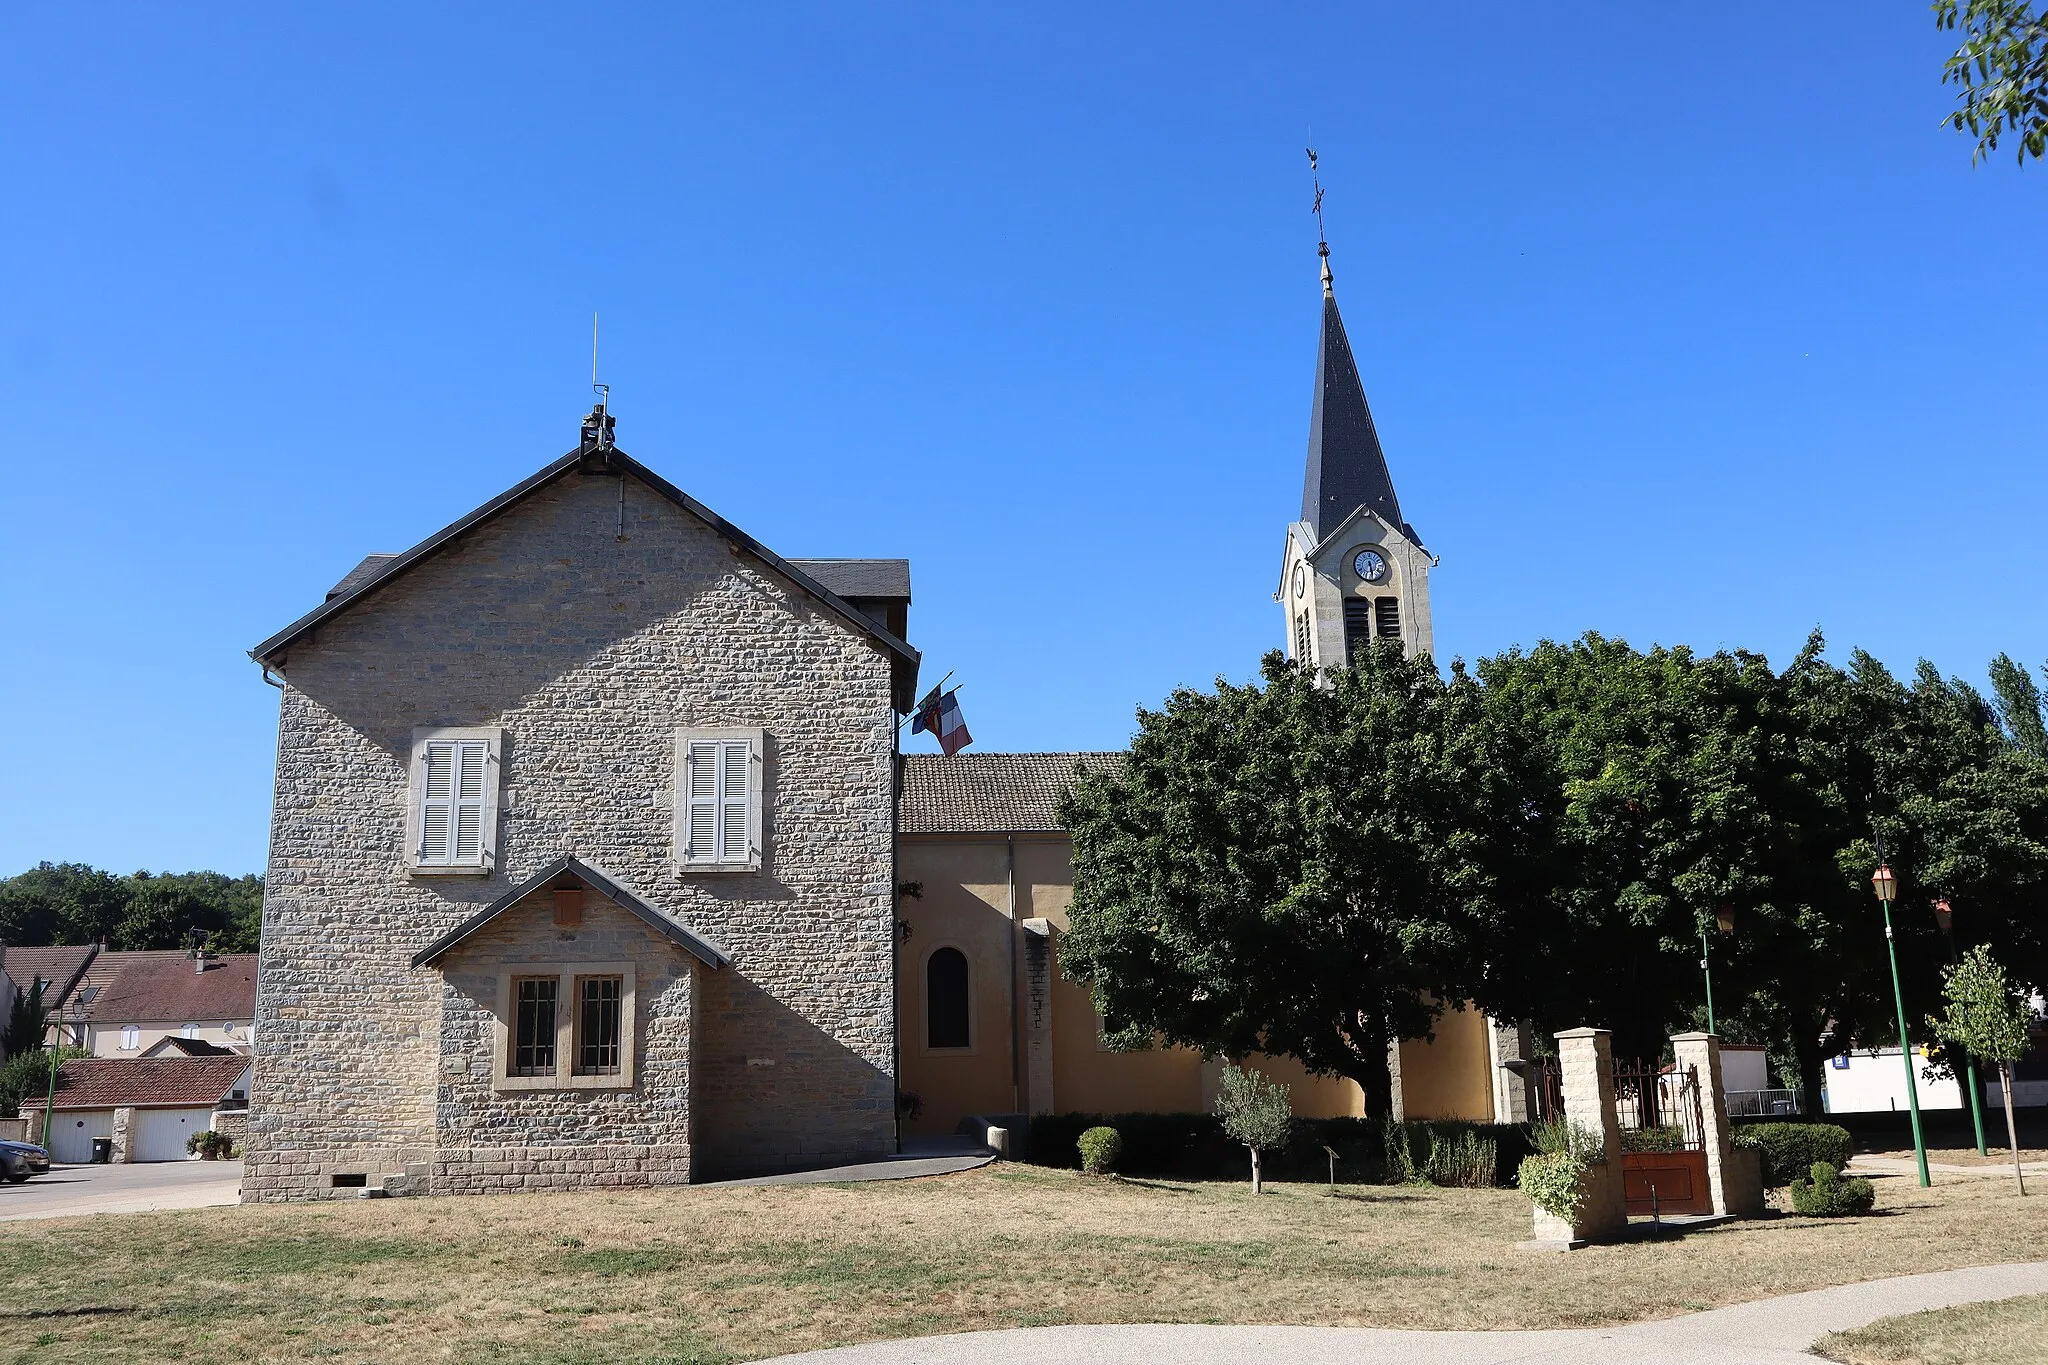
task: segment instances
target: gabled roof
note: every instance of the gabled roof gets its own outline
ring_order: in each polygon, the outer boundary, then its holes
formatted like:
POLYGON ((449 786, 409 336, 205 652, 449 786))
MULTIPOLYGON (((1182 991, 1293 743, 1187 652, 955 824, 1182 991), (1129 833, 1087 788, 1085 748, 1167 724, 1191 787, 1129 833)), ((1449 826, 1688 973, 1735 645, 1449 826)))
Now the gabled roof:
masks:
POLYGON ((1314 528, 1317 541, 1325 540, 1345 518, 1362 505, 1371 507, 1392 526, 1404 526, 1397 498, 1339 310, 1326 276, 1301 518, 1314 528))
POLYGON ((258 955, 236 954, 197 959, 181 950, 102 953, 93 965, 92 975, 106 982, 94 1000, 81 1002, 80 1015, 103 1027, 128 1023, 217 1023, 254 1019, 258 955))
POLYGON ((1058 833, 1057 803, 1079 773, 1119 769, 1126 756, 1118 752, 1004 753, 977 752, 950 756, 923 754, 905 755, 902 796, 899 808, 899 831, 905 834, 1002 833, 1058 833))
POLYGON ((167 1056, 181 1056, 190 1057, 240 1055, 235 1049, 210 1042, 203 1039, 178 1036, 165 1036, 140 1053, 143 1059, 167 1056))
POLYGON ((0 967, 23 994, 32 990, 36 979, 47 982, 42 1004, 54 1015, 68 1000, 71 993, 99 950, 96 945, 78 946, 0 947, 0 967))
POLYGON ((664 914, 618 880, 572 855, 557 860, 436 940, 413 957, 412 967, 434 966, 447 953, 548 883, 567 873, 663 935, 713 970, 727 965, 731 959, 727 951, 664 914))
MULTIPOLYGON (((132 1059, 77 1059, 60 1064, 54 1104, 58 1111, 118 1107, 193 1107, 218 1105, 233 1090, 240 1087, 252 1063, 248 1056, 132 1059)), ((39 1093, 22 1099, 21 1108, 43 1109, 45 1096, 39 1093)))
POLYGON ((834 559, 800 558, 788 562, 808 574, 831 591, 848 600, 882 600, 911 602, 910 561, 903 559, 834 559))
MULTIPOLYGON (((252 659, 283 672, 283 659, 290 646, 398 578, 470 530, 496 518, 540 490, 587 467, 586 451, 580 447, 400 555, 369 557, 339 583, 327 601, 249 651, 252 659)), ((632 475, 817 600, 822 606, 886 650, 909 676, 897 689, 900 708, 907 709, 920 656, 916 650, 798 566, 782 557, 613 446, 602 451, 606 469, 632 475)))

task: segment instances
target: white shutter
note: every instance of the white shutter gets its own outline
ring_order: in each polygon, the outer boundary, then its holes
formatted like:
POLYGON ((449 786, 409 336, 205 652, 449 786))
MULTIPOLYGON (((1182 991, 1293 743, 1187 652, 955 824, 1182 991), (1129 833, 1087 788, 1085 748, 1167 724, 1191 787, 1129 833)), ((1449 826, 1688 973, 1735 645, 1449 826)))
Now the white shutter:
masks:
POLYGON ((749 838, 750 745, 745 740, 724 742, 718 747, 722 750, 720 769, 720 826, 719 855, 722 861, 743 862, 749 858, 749 838))
POLYGON ((439 740, 425 742, 422 754, 423 772, 418 859, 423 866, 475 865, 482 863, 487 805, 486 793, 489 744, 481 740, 439 740))
POLYGON ((454 766, 457 746, 451 742, 428 742, 423 749, 424 774, 419 859, 423 864, 446 864, 449 860, 453 819, 454 766))
POLYGON ((688 806, 686 859, 690 861, 714 861, 718 856, 717 826, 718 822, 719 744, 712 742, 693 742, 688 745, 687 801, 688 806))

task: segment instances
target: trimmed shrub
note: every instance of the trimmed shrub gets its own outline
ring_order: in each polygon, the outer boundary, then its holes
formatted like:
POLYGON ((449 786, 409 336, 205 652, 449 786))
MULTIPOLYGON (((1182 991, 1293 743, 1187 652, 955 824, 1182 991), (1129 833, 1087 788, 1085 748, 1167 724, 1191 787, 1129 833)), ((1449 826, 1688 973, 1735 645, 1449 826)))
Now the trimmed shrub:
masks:
POLYGON ((1091 1175, 1106 1174, 1114 1168, 1122 1151, 1122 1142, 1118 1131, 1112 1127, 1099 1125, 1085 1130, 1077 1140, 1076 1144, 1084 1172, 1091 1175))
POLYGON ((1779 1188, 1792 1183, 1816 1163, 1826 1162, 1838 1173, 1847 1165, 1853 1153, 1853 1140, 1847 1130, 1833 1124, 1773 1122, 1740 1126, 1734 1135, 1735 1144, 1757 1149, 1761 1153, 1763 1182, 1767 1188, 1779 1188))
MULTIPOLYGON (((1200 1179, 1242 1178, 1245 1151, 1226 1137, 1213 1114, 1173 1113, 1066 1113, 1034 1116, 1029 1123, 1025 1160, 1044 1166, 1074 1169, 1082 1167, 1077 1141, 1085 1130, 1101 1125, 1116 1128, 1123 1146, 1115 1169, 1123 1175, 1200 1179)), ((1274 1179, 1322 1181, 1328 1174, 1327 1146, 1338 1153, 1340 1179, 1354 1183, 1402 1183, 1409 1176, 1390 1171, 1387 1160, 1387 1125, 1377 1118, 1344 1117, 1297 1120, 1287 1146, 1264 1154, 1265 1172, 1274 1179)), ((1457 1150, 1463 1138, 1493 1145, 1493 1186, 1512 1186, 1521 1160, 1534 1151, 1528 1129, 1520 1125, 1443 1120, 1402 1124, 1413 1162, 1422 1178, 1435 1179, 1471 1166, 1476 1156, 1469 1149, 1460 1157, 1457 1150)))
POLYGON ((1793 1180, 1789 1186, 1790 1199, 1795 1213, 1818 1217, 1855 1216, 1870 1213, 1874 1205, 1874 1187, 1869 1180, 1858 1178, 1844 1179, 1834 1166, 1825 1161, 1816 1161, 1811 1165, 1808 1178, 1793 1180))
POLYGON ((1568 1222, 1576 1220, 1583 1198, 1581 1178, 1592 1162, 1582 1154, 1564 1151, 1538 1153, 1525 1158, 1518 1168, 1517 1179, 1522 1192, 1537 1206, 1568 1222))

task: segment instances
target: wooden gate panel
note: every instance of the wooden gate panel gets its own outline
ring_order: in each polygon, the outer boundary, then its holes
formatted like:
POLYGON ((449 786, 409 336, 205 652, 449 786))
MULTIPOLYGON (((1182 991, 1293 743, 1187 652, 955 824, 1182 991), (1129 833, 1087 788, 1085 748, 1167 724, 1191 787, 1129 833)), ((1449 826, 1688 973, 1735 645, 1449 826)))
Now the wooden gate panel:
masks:
POLYGON ((1631 1216, 1709 1214, 1713 1213, 1704 1150, 1666 1152, 1624 1152, 1622 1160, 1626 1212, 1631 1216))

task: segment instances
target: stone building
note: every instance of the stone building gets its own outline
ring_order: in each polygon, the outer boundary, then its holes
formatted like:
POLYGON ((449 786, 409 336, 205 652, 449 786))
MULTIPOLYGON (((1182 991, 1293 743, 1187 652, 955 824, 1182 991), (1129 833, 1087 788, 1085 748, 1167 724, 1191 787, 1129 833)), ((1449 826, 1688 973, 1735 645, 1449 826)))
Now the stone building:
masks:
MULTIPOLYGON (((875 1157, 897 1150, 904 1132, 946 1132, 974 1113, 1206 1108, 1214 1073, 1189 1052, 1110 1053, 1087 993, 1057 967, 1072 879, 1069 843, 1051 813, 1073 772, 1116 755, 980 754, 902 759, 895 741, 917 685, 904 560, 785 560, 618 449, 602 408, 586 419, 578 448, 404 554, 368 557, 317 608, 251 651, 283 693, 243 1191, 250 1200, 309 1198, 337 1189, 446 1192, 666 1183, 875 1157)), ((1363 639, 1398 635, 1411 650, 1429 650, 1428 554, 1400 514, 1324 265, 1322 342, 1302 521, 1288 528, 1283 590, 1295 650, 1334 667, 1363 639)), ((1409 1113, 1475 1117, 1511 1114, 1513 1099, 1497 1082, 1504 1038, 1475 1013, 1449 1013, 1434 1042, 1404 1045, 1397 1060, 1409 1113)), ((1359 1113, 1357 1086, 1276 1062, 1304 1113, 1359 1113)))

